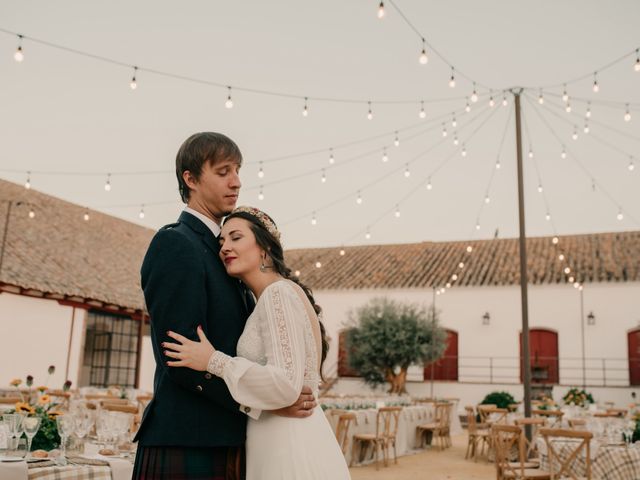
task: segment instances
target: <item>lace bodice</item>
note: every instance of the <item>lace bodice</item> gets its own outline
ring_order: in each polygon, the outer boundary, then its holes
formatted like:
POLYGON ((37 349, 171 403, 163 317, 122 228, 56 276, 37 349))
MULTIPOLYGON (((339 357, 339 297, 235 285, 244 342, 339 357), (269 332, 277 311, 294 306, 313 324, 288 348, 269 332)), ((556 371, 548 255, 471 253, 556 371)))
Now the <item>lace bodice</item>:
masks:
POLYGON ((310 387, 317 398, 320 381, 317 338, 313 331, 317 324, 317 319, 300 288, 289 280, 283 280, 272 283, 264 290, 247 322, 237 346, 237 357, 232 358, 221 352, 215 352, 210 359, 208 371, 223 378, 229 387, 231 393, 239 403, 264 410, 278 408, 290 405, 297 399, 303 385, 310 387))

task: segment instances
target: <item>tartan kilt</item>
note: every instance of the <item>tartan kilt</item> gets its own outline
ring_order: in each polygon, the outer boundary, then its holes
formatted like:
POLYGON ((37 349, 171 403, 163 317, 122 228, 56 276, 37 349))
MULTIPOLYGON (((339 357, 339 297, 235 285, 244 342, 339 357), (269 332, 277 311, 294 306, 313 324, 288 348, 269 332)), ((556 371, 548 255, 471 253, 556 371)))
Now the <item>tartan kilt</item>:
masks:
POLYGON ((132 479, 137 480, 245 480, 245 463, 244 446, 238 447, 184 447, 162 446, 139 446, 136 455, 132 479))

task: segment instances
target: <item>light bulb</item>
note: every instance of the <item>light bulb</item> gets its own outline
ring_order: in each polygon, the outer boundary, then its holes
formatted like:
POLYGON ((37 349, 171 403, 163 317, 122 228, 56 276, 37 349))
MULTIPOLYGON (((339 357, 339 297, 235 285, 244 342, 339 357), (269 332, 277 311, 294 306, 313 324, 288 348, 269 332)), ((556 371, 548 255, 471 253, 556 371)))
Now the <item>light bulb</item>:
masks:
POLYGON ((21 46, 18 46, 18 47, 15 53, 14 54, 14 58, 16 62, 21 63, 24 59, 24 54, 21 46))
POLYGON ((530 159, 534 157, 534 154, 532 148, 530 147, 529 151, 528 156, 530 159))
POLYGON ((571 271, 572 270, 568 267, 565 267, 563 271, 564 271, 565 274, 569 274, 571 271))
POLYGON ((365 238, 367 239, 370 239, 371 237, 371 235, 368 229, 367 230, 365 234, 365 238))
POLYGON ((428 62, 428 57, 426 53, 426 50, 424 45, 424 41, 423 40, 423 45, 421 53, 419 57, 419 63, 423 65, 426 65, 428 62))
POLYGON ((360 192, 358 192, 356 200, 356 202, 358 205, 362 204, 362 200, 363 202, 360 192))
POLYGON ((567 113, 571 113, 572 109, 572 108, 570 104, 571 103, 567 103, 565 109, 565 110, 567 113))
POLYGON ((326 183, 326 176, 324 168, 322 171, 321 182, 322 183, 326 183))
POLYGON ((489 105, 492 109, 495 105, 495 101, 492 95, 489 100, 489 105))
POLYGON ((317 225, 317 220, 315 214, 315 212, 314 212, 311 219, 311 225, 313 225, 313 226, 317 225))
POLYGON ((572 138, 573 140, 577 140, 578 138, 577 128, 575 127, 574 126, 574 130, 572 134, 572 138))
POLYGON ((631 116, 629 108, 629 104, 626 104, 626 110, 624 115, 624 119, 627 123, 628 122, 631 120, 631 116))
POLYGON ((453 285, 449 282, 447 282, 445 285, 446 288, 449 288, 453 285))
POLYGON ((458 265, 459 268, 462 269, 464 268, 464 263, 462 262, 461 261, 458 265))
POLYGON ((442 127, 442 135, 443 137, 447 137, 448 134, 446 128, 445 124, 443 122, 442 127))
POLYGON ((585 125, 583 129, 584 133, 587 133, 588 134, 590 130, 589 126, 586 122, 585 125))
POLYGON ((452 118, 452 122, 451 123, 453 128, 457 127, 457 121, 455 115, 455 113, 452 118))
POLYGON ((556 236, 555 235, 552 239, 552 243, 555 245, 557 245, 559 242, 559 238, 556 236))
POLYGON ((27 190, 31 188, 30 177, 30 172, 27 172, 27 179, 24 186, 25 186, 25 190, 26 188, 27 190))
POLYGON ((484 200, 485 202, 485 204, 489 204, 490 203, 490 199, 489 195, 486 195, 484 200))
POLYGON ((467 253, 471 253, 473 251, 473 247, 469 245, 469 246, 466 247, 466 249, 467 253))
POLYGON ((564 261, 565 257, 564 254, 560 254, 558 257, 560 261, 564 261))
POLYGON ((640 53, 638 49, 636 51, 636 61, 634 65, 634 71, 636 72, 640 72, 640 53))
POLYGON ((260 186, 259 195, 258 193, 258 198, 260 201, 264 200, 264 197, 263 188, 264 187, 260 186))
POLYGON ((568 278, 568 282, 571 283, 575 282, 574 281, 574 277, 573 276, 569 276, 568 278))
POLYGON ((299 277, 301 272, 298 270, 297 269, 294 273, 296 277, 299 277))
POLYGON ((539 184, 537 188, 538 193, 542 193, 543 192, 543 188, 541 184, 539 184))
POLYGON ((406 165, 404 173, 405 178, 408 178, 410 175, 410 171, 408 165, 406 165))
POLYGON ((395 131, 394 146, 397 147, 400 145, 400 142, 397 131, 396 133, 395 131))
POLYGON ((598 93, 600 89, 597 79, 597 75, 598 74, 594 73, 594 83, 593 81, 592 89, 594 93, 598 93))
POLYGON ((566 89, 566 85, 565 85, 562 97, 562 99, 566 104, 569 101, 569 97, 566 89))
POLYGON ((383 1, 381 1, 377 12, 377 16, 380 20, 381 19, 385 16, 385 12, 384 5, 383 1))
POLYGON ((508 105, 508 101, 505 94, 504 96, 503 94, 502 105, 503 107, 507 107, 508 105))
POLYGON ((315 267, 317 268, 321 268, 322 267, 322 263, 318 261, 318 262, 315 263, 315 267))
POLYGON ((548 221, 550 221, 551 217, 551 215, 547 212, 545 216, 545 219, 548 221))
POLYGON ((478 96, 475 84, 475 82, 474 81, 473 91, 470 97, 472 103, 476 103, 478 100, 478 96))
POLYGON ((137 88, 137 82, 136 77, 137 71, 137 67, 134 67, 134 72, 131 80, 130 85, 131 90, 136 90, 137 88))
POLYGON ((396 206, 396 208, 394 214, 395 217, 398 218, 400 217, 400 213, 399 206, 396 206))
POLYGON ((458 135, 454 136, 453 142, 454 146, 457 146, 459 143, 459 141, 457 136, 458 135))
POLYGON ((469 103, 467 101, 465 108, 465 112, 469 113, 471 111, 471 107, 469 103))
POLYGON ((264 171, 262 166, 262 162, 260 162, 260 166, 257 175, 260 178, 264 178, 264 171))
POLYGON ((581 286, 580 285, 578 282, 574 282, 573 286, 575 286, 573 287, 577 289, 581 286))
POLYGON ((342 257, 343 256, 345 255, 345 250, 343 249, 341 249, 339 253, 342 257))
POLYGON ((88 210, 86 211, 85 212, 83 216, 84 221, 89 221, 90 218, 88 210))
POLYGON ((307 117, 309 112, 308 113, 307 97, 305 97, 305 101, 304 106, 302 112, 303 117, 307 117))
POLYGON ((478 222, 475 226, 476 231, 477 230, 480 230, 480 225, 478 222))
POLYGON ((544 98, 543 93, 541 90, 538 98, 538 102, 540 105, 544 104, 544 98))
POLYGON ((29 213, 28 214, 29 218, 33 219, 35 217, 35 213, 33 209, 30 209, 29 213))
POLYGON ((385 148, 383 151, 382 160, 382 162, 388 162, 389 159, 385 148))
POLYGON ((620 208, 617 215, 617 220, 623 220, 624 216, 622 211, 620 208))
POLYGON ((562 159, 566 159, 567 158, 567 154, 565 149, 563 147, 563 149, 560 155, 562 159))
POLYGON ((225 107, 228 109, 232 109, 234 105, 233 103, 232 96, 232 87, 230 86, 228 86, 228 94, 227 98, 225 102, 225 107))
POLYGON ((467 155, 467 153, 465 145, 463 144, 461 152, 461 156, 464 157, 468 156, 467 155))
POLYGON ((426 117, 426 113, 424 109, 424 105, 422 101, 421 102, 421 108, 419 112, 419 118, 424 119, 426 117))
POLYGON ((452 280, 455 281, 458 279, 458 275, 457 274, 453 274, 451 277, 452 280))
POLYGON ((495 166, 495 168, 499 170, 501 167, 500 161, 498 160, 497 159, 495 166))
POLYGON ((591 118, 592 113, 591 112, 590 106, 590 102, 588 102, 587 107, 587 109, 585 113, 585 117, 587 118, 591 118))
POLYGON ((427 190, 432 190, 433 186, 432 188, 432 184, 430 178, 429 176, 429 178, 426 186, 427 190))
POLYGON ((372 121, 373 115, 371 107, 371 102, 368 102, 369 110, 368 108, 367 119, 372 121))
POLYGON ((335 162, 334 154, 332 149, 330 149, 329 163, 330 164, 334 164, 335 162))
POLYGON ((631 160, 628 165, 628 169, 629 171, 633 171, 635 169, 634 162, 631 160))
POLYGON ((108 192, 111 191, 110 174, 108 174, 106 182, 104 186, 104 190, 108 192))
POLYGON ((456 84, 455 77, 455 72, 453 67, 451 67, 451 75, 448 84, 450 88, 455 88, 456 84))
POLYGON ((138 216, 139 216, 140 219, 144 219, 145 218, 144 205, 142 205, 138 216))

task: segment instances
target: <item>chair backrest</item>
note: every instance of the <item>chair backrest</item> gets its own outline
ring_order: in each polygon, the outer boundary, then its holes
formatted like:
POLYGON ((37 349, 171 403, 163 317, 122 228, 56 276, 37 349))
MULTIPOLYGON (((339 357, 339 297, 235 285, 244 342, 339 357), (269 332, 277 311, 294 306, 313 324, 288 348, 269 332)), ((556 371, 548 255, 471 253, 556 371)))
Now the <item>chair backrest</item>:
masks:
POLYGON ((551 480, 563 478, 569 478, 575 480, 579 478, 584 478, 591 480, 591 469, 590 442, 593 436, 592 432, 563 429, 552 429, 542 428, 539 433, 544 439, 547 448, 549 459, 549 469, 551 480), (585 460, 586 478, 581 471, 579 477, 573 470, 573 464, 580 454, 583 454, 585 460), (562 446, 562 455, 559 454, 560 446, 562 446))
POLYGON ((445 402, 439 402, 435 404, 435 422, 439 427, 444 428, 450 425, 451 415, 451 410, 454 404, 445 402))
POLYGON ((357 416, 353 413, 343 413, 339 415, 338 423, 336 429, 336 438, 344 455, 346 452, 349 439, 349 430, 352 422, 357 426, 357 416))
POLYGON ((139 406, 137 405, 104 402, 102 405, 102 409, 110 411, 114 411, 128 413, 136 414, 139 410, 139 406))
POLYGON ((608 410, 607 408, 607 413, 611 414, 613 416, 619 417, 621 418, 626 416, 627 414, 627 410, 625 409, 609 408, 608 410))
POLYGON ((580 418, 574 418, 568 420, 569 427, 572 428, 585 427, 586 425, 586 419, 580 418))
POLYGON ((483 410, 485 414, 487 422, 493 423, 507 423, 507 416, 510 410, 502 408, 488 408, 483 410))
POLYGON ((402 407, 382 407, 378 409, 376 421, 376 437, 380 437, 395 438, 398 429, 399 417, 402 407))
POLYGON ((479 404, 477 407, 477 411, 480 417, 480 421, 484 423, 485 421, 486 423, 486 418, 488 415, 485 411, 497 408, 497 404, 479 404))
POLYGON ((495 454, 495 463, 497 471, 497 478, 525 478, 524 473, 525 468, 524 457, 524 437, 522 427, 515 425, 494 424, 491 428, 491 433, 492 443, 495 454), (514 447, 518 451, 518 461, 514 463, 511 457, 514 447))
POLYGON ((13 404, 17 403, 21 401, 21 398, 19 397, 0 397, 0 404, 13 404))
POLYGON ((539 409, 532 411, 532 415, 540 416, 547 418, 549 422, 552 426, 560 423, 565 412, 558 410, 543 410, 539 409))
POLYGON ((531 441, 529 441, 525 435, 524 440, 526 448, 526 458, 528 459, 533 457, 537 457, 537 440, 540 428, 543 428, 546 424, 546 418, 532 418, 528 417, 526 418, 519 418, 515 420, 515 424, 525 429, 527 425, 531 427, 531 441))
POLYGON ((473 406, 465 406, 466 415, 467 419, 467 426, 469 434, 473 434, 477 433, 478 427, 475 410, 473 406))

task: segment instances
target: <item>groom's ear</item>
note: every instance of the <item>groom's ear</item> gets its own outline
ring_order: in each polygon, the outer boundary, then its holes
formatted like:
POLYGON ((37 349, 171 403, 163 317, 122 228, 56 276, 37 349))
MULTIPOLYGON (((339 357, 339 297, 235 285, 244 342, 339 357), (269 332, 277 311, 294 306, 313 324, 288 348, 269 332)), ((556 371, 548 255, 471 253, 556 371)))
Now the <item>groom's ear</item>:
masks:
POLYGON ((197 181, 193 174, 189 170, 185 170, 182 174, 182 178, 185 183, 188 187, 192 189, 196 186, 197 182, 197 181))

